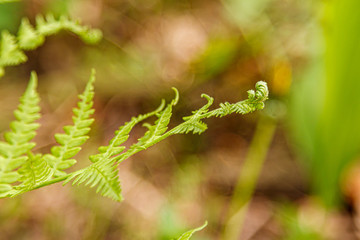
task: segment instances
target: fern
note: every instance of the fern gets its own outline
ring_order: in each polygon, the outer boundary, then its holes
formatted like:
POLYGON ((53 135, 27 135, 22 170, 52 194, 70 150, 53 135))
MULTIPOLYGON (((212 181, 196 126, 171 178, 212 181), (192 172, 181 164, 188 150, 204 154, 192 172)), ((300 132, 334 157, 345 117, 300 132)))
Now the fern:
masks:
POLYGON ((198 110, 193 112, 193 115, 184 118, 184 122, 170 130, 166 131, 172 114, 172 108, 178 101, 178 91, 174 89, 176 94, 174 99, 163 109, 160 107, 149 115, 156 115, 157 119, 153 125, 145 124, 143 125, 149 129, 141 138, 126 151, 121 153, 126 147, 118 147, 127 140, 129 131, 142 119, 141 117, 135 118, 118 130, 116 135, 110 142, 109 146, 99 147, 100 154, 89 157, 95 163, 91 165, 86 170, 82 170, 72 173, 65 182, 65 184, 75 178, 74 184, 80 184, 87 181, 93 188, 99 182, 97 191, 106 196, 110 196, 111 191, 111 198, 118 200, 122 198, 119 191, 120 188, 115 189, 111 187, 118 181, 117 177, 113 177, 116 170, 112 167, 117 165, 121 162, 138 152, 142 151, 164 139, 172 135, 192 132, 201 134, 208 127, 200 120, 214 116, 221 117, 234 112, 244 114, 263 108, 264 106, 263 102, 267 99, 268 95, 267 84, 261 81, 256 84, 256 92, 251 90, 248 92, 249 98, 246 100, 232 104, 229 103, 221 104, 219 108, 211 111, 208 110, 213 102, 212 98, 203 94, 202 96, 208 100, 208 103, 198 110), (106 165, 108 172, 102 171, 100 175, 99 166, 102 164, 106 165), (95 178, 91 175, 97 171, 95 178), (114 152, 110 152, 112 148, 114 152))
POLYGON ((59 176, 66 175, 66 173, 62 171, 72 166, 76 163, 76 159, 70 159, 73 157, 81 150, 80 146, 85 143, 88 138, 90 138, 86 135, 90 130, 90 126, 93 122, 95 120, 89 117, 94 113, 94 109, 92 109, 93 104, 94 90, 93 84, 95 80, 95 70, 92 70, 91 76, 83 93, 79 97, 78 108, 73 109, 74 116, 73 117, 73 125, 63 127, 65 134, 56 134, 55 137, 56 141, 61 145, 59 146, 55 146, 51 148, 51 154, 46 154, 44 157, 45 161, 49 163, 53 171, 53 175, 56 177, 59 176))
POLYGON ((15 182, 20 178, 20 174, 15 170, 24 164, 29 158, 27 154, 36 144, 30 141, 36 136, 36 130, 39 126, 39 124, 34 122, 41 117, 39 113, 40 109, 38 105, 39 101, 39 97, 36 91, 37 83, 37 75, 33 71, 27 89, 24 94, 20 99, 20 103, 17 110, 13 113, 17 119, 10 124, 11 131, 4 134, 5 141, 0 142, 0 196, 7 196, 13 188, 11 184, 15 182))
POLYGON ((48 14, 45 18, 41 15, 36 16, 36 24, 35 28, 30 24, 28 19, 23 18, 16 37, 5 30, 1 34, 0 64, 0 78, 4 75, 5 72, 4 67, 9 66, 18 65, 27 61, 27 58, 23 51, 26 50, 32 50, 40 46, 44 43, 46 36, 54 35, 55 34, 62 30, 67 30, 79 36, 85 43, 94 44, 100 41, 102 37, 101 31, 97 29, 92 29, 86 26, 81 25, 79 21, 72 20, 65 16, 61 16, 58 20, 52 14, 48 14))
POLYGON ((34 122, 40 117, 39 98, 36 92, 37 79, 36 74, 32 73, 28 87, 20 101, 21 103, 15 113, 16 120, 10 124, 11 131, 5 134, 5 142, 0 142, 0 197, 9 197, 62 181, 66 183, 79 184, 85 183, 91 187, 96 187, 96 191, 117 201, 122 201, 120 182, 118 176, 118 165, 123 161, 133 155, 173 135, 190 133, 199 134, 205 131, 208 127, 202 120, 211 117, 222 117, 232 113, 246 114, 264 107, 264 102, 268 96, 267 83, 259 81, 256 85, 256 91, 248 90, 248 99, 232 104, 228 103, 220 104, 219 108, 209 111, 214 99, 206 95, 202 95, 208 102, 189 116, 183 118, 184 122, 169 130, 168 126, 171 119, 173 108, 177 103, 179 98, 178 92, 175 88, 175 98, 165 106, 164 99, 158 108, 152 112, 134 117, 118 129, 113 137, 106 146, 102 146, 97 149, 99 153, 88 157, 92 164, 82 169, 68 173, 64 171, 74 165, 77 161, 73 158, 81 149, 81 145, 85 143, 93 120, 90 116, 94 113, 93 106, 95 73, 94 69, 83 93, 79 97, 78 107, 73 109, 73 124, 64 127, 64 134, 55 134, 55 138, 59 145, 51 147, 51 153, 43 155, 30 152, 36 144, 31 141, 35 135, 35 131, 40 125, 34 122), (144 125, 147 129, 146 133, 127 149, 122 145, 128 140, 130 132, 136 125, 152 116, 157 118, 153 124, 145 123, 144 125))

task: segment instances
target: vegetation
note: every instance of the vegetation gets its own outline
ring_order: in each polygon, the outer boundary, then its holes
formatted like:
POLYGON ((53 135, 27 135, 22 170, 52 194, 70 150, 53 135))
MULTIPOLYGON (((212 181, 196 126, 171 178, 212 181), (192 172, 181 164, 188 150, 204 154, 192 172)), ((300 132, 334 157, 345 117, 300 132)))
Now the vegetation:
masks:
POLYGON ((61 0, 30 1, 0 0, 0 133, 0 178, 0 230, 4 239, 129 239, 133 240, 152 239, 222 239, 354 239, 358 228, 357 220, 360 212, 359 141, 357 94, 359 90, 357 45, 359 36, 355 30, 360 20, 356 0, 336 0, 327 2, 266 0, 176 1, 162 0, 140 1, 93 0, 85 1, 61 0), (170 97, 172 86, 176 97, 170 97), (191 230, 188 226, 201 226, 191 230))
POLYGON ((134 117, 117 130, 107 146, 98 147, 99 154, 88 156, 92 164, 85 168, 69 173, 63 171, 71 167, 77 162, 74 158, 88 138, 87 134, 93 121, 91 116, 94 112, 93 106, 95 71, 93 70, 91 77, 83 93, 79 97, 78 108, 73 108, 73 125, 65 126, 63 134, 56 134, 55 138, 59 145, 51 148, 51 153, 42 155, 30 151, 37 145, 31 141, 36 135, 35 130, 40 126, 36 121, 40 116, 39 98, 36 91, 37 79, 35 72, 32 73, 28 87, 21 99, 18 108, 14 113, 16 119, 10 125, 12 131, 5 133, 5 142, 1 142, 0 148, 1 158, 1 197, 12 197, 42 187, 65 180, 65 184, 74 179, 73 184, 85 183, 91 187, 97 186, 97 192, 116 201, 121 201, 122 199, 117 167, 122 162, 134 154, 146 149, 151 146, 172 135, 188 133, 200 134, 207 129, 207 125, 200 120, 205 118, 222 117, 232 113, 245 114, 263 108, 268 95, 266 82, 257 82, 256 91, 248 90, 248 99, 232 104, 228 103, 220 104, 219 108, 209 111, 209 107, 213 104, 213 99, 205 94, 201 95, 208 101, 201 109, 193 111, 193 115, 184 117, 184 122, 167 131, 174 105, 179 101, 178 91, 174 88, 175 98, 165 106, 164 99, 158 108, 152 112, 134 117), (147 130, 143 137, 139 138, 137 143, 133 144, 125 151, 125 146, 121 146, 128 138, 130 132, 134 126, 152 116, 156 116, 157 120, 152 124, 144 124, 147 130))

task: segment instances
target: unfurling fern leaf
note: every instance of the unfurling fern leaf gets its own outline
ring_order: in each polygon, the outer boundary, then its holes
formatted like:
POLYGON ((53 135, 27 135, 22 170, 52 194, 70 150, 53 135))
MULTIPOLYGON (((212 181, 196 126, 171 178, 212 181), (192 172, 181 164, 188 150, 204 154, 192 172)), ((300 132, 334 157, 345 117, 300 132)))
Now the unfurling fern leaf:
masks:
POLYGON ((40 109, 38 105, 39 99, 36 89, 37 85, 37 77, 34 71, 32 72, 29 84, 24 94, 20 99, 20 103, 17 110, 15 110, 14 115, 17 120, 12 122, 10 125, 11 131, 6 133, 5 134, 5 142, 0 142, 0 196, 7 196, 8 192, 13 189, 11 183, 16 182, 20 176, 16 169, 24 164, 28 158, 27 154, 36 144, 30 141, 36 136, 36 130, 39 126, 39 124, 34 122, 41 117, 39 113, 40 109))
POLYGON ((80 100, 77 108, 74 108, 73 125, 64 126, 64 134, 56 134, 55 138, 59 145, 52 147, 51 154, 39 155, 32 154, 31 149, 36 145, 31 140, 35 135, 35 131, 40 125, 34 122, 39 118, 39 99, 35 90, 37 82, 36 74, 32 73, 29 85, 15 114, 17 121, 10 123, 11 131, 5 134, 5 142, 0 142, 0 197, 13 196, 48 185, 65 180, 64 184, 73 180, 73 184, 85 184, 91 187, 97 187, 97 192, 118 201, 122 199, 117 167, 122 161, 172 135, 192 132, 201 133, 208 128, 202 120, 213 116, 220 117, 233 113, 245 114, 264 107, 263 102, 268 98, 268 90, 265 82, 257 82, 255 91, 249 91, 249 99, 232 104, 228 103, 220 104, 219 108, 209 111, 214 99, 204 94, 201 96, 206 98, 208 102, 198 110, 192 112, 193 114, 183 118, 184 122, 173 128, 168 130, 173 107, 178 102, 179 96, 178 92, 175 88, 175 97, 165 108, 165 100, 155 111, 134 117, 117 130, 107 146, 102 146, 98 148, 99 153, 89 157, 92 164, 87 167, 71 173, 63 172, 77 162, 72 158, 81 150, 81 146, 88 138, 88 133, 93 120, 90 116, 95 112, 92 108, 94 93, 93 85, 95 78, 94 69, 83 94, 79 95, 80 100), (128 140, 130 131, 139 123, 152 116, 158 117, 153 125, 145 123, 144 126, 148 128, 144 136, 126 150, 122 144, 128 140), (13 184, 19 182, 18 186, 13 184))
POLYGON ((3 31, 1 35, 0 64, 0 77, 4 75, 5 72, 4 67, 8 66, 17 65, 27 61, 27 57, 22 50, 32 50, 42 45, 46 37, 57 33, 62 30, 67 30, 79 36, 85 43, 94 44, 100 41, 102 37, 102 32, 97 29, 92 29, 87 26, 81 25, 79 21, 72 20, 65 16, 61 16, 58 20, 52 14, 48 14, 45 18, 39 14, 36 18, 36 26, 35 28, 30 24, 28 19, 24 18, 20 25, 17 37, 13 36, 8 31, 3 31))
POLYGON ((232 113, 245 114, 252 112, 256 110, 260 110, 264 108, 264 101, 267 100, 268 96, 268 90, 266 82, 260 81, 258 82, 257 82, 255 87, 257 91, 251 90, 248 91, 248 99, 237 103, 231 104, 227 102, 220 104, 220 108, 214 110, 205 115, 206 119, 214 116, 218 117, 222 117, 228 115, 232 113))
POLYGON ((146 149, 171 135, 191 132, 196 133, 201 133, 207 129, 207 125, 200 120, 214 116, 222 117, 229 114, 235 112, 242 114, 248 113, 263 108, 263 101, 267 100, 268 94, 267 87, 265 82, 258 82, 256 85, 256 91, 249 91, 249 99, 233 104, 228 103, 220 104, 220 108, 209 111, 214 99, 204 94, 202 96, 208 100, 208 103, 198 110, 193 111, 193 115, 183 118, 184 122, 170 130, 167 131, 172 113, 172 108, 178 101, 179 96, 178 91, 174 89, 176 94, 174 99, 162 110, 162 106, 155 111, 145 116, 157 115, 157 119, 153 125, 148 124, 144 124, 148 129, 144 136, 138 139, 138 142, 134 144, 126 151, 124 146, 120 146, 128 139, 128 135, 131 129, 139 122, 145 119, 141 117, 134 118, 123 126, 116 132, 116 136, 111 140, 108 146, 99 147, 100 154, 90 156, 90 160, 94 163, 84 170, 80 170, 71 174, 65 183, 69 182, 70 180, 75 179, 74 183, 81 183, 86 182, 92 186, 99 184, 97 191, 102 193, 105 196, 110 196, 114 199, 121 199, 120 195, 116 195, 118 189, 113 187, 118 180, 113 167, 136 153, 146 149), (107 168, 100 168, 103 164, 107 168), (91 174, 96 174, 93 178, 91 174))
POLYGON ((93 84, 95 80, 95 71, 93 68, 90 79, 87 84, 83 93, 79 97, 78 108, 73 109, 74 116, 73 117, 73 125, 69 125, 64 127, 65 134, 56 134, 55 137, 56 141, 61 145, 59 146, 55 146, 51 148, 51 154, 47 154, 43 157, 50 165, 53 171, 54 177, 65 175, 67 174, 61 170, 67 169, 72 166, 76 163, 76 159, 70 159, 75 156, 81 149, 81 145, 89 138, 86 134, 90 131, 90 126, 93 122, 95 120, 89 117, 94 113, 94 109, 92 109, 93 104, 94 90, 93 84))

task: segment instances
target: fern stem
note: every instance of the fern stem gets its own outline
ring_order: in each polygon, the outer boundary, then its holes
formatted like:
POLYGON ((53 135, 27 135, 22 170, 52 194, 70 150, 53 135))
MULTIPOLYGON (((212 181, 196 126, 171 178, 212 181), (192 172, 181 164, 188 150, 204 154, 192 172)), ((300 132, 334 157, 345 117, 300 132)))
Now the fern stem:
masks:
POLYGON ((33 190, 44 187, 45 186, 51 185, 65 180, 66 179, 70 176, 70 174, 66 174, 66 175, 61 176, 47 181, 33 187, 35 188, 31 189, 33 190))

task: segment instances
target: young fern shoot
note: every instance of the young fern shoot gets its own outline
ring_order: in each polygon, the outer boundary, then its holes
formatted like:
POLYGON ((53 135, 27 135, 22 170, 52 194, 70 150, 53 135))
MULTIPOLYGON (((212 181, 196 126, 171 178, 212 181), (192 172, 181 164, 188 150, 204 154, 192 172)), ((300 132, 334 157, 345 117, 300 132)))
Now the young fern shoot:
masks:
POLYGON ((81 146, 88 138, 88 134, 93 120, 90 116, 94 113, 93 106, 95 71, 93 70, 89 81, 86 86, 84 91, 79 97, 79 103, 73 111, 73 124, 63 128, 65 133, 54 135, 58 145, 51 148, 51 153, 45 154, 35 154, 31 151, 35 144, 31 142, 39 125, 35 122, 39 117, 39 100, 36 90, 36 74, 32 73, 29 85, 24 95, 21 99, 21 103, 15 113, 16 120, 10 124, 11 131, 5 134, 5 142, 0 142, 0 197, 12 197, 25 192, 59 182, 64 181, 64 185, 72 181, 72 185, 85 183, 91 187, 96 187, 96 191, 102 195, 117 201, 122 201, 121 189, 118 174, 118 165, 131 156, 175 134, 185 134, 189 133, 200 134, 206 130, 207 126, 202 120, 212 117, 222 117, 232 113, 245 114, 262 109, 265 101, 268 97, 267 83, 260 81, 256 83, 255 90, 248 91, 248 99, 232 104, 227 102, 223 103, 217 108, 213 110, 209 110, 213 102, 213 98, 205 94, 201 94, 208 102, 199 109, 192 112, 192 115, 183 118, 184 122, 173 128, 168 129, 173 109, 179 99, 178 91, 174 88, 175 98, 167 105, 163 99, 158 108, 152 112, 134 117, 118 129, 108 145, 99 147, 98 154, 89 156, 90 164, 89 166, 73 172, 65 172, 65 170, 74 165, 76 161, 73 157, 81 150, 81 146), (128 140, 130 132, 136 125, 152 116, 157 118, 153 124, 146 123, 142 125, 147 128, 146 133, 127 149, 123 144, 128 140))

